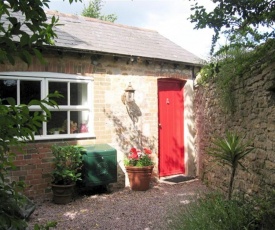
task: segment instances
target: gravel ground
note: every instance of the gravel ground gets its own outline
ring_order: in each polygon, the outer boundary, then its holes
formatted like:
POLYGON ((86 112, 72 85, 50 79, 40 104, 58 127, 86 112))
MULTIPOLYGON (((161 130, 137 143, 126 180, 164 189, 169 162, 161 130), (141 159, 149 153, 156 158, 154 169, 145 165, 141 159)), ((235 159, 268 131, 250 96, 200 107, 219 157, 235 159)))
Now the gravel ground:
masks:
POLYGON ((132 191, 128 188, 126 188, 108 193, 79 195, 76 200, 66 205, 59 205, 52 203, 51 199, 40 201, 36 201, 37 207, 35 211, 29 219, 29 226, 32 230, 35 223, 43 224, 49 221, 58 221, 57 229, 76 229, 87 230, 98 229, 96 230, 107 229, 125 230, 132 229, 137 230, 168 229, 167 224, 171 215, 181 207, 187 204, 201 193, 206 191, 207 187, 198 180, 191 181, 179 184, 171 184, 159 183, 154 185, 148 190, 144 192, 136 191, 132 191))

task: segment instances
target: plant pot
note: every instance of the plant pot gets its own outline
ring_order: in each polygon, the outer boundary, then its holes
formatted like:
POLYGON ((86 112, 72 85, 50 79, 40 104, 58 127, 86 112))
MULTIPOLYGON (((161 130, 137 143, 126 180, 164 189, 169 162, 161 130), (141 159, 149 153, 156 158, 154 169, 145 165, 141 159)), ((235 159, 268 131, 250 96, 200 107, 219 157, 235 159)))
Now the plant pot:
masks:
POLYGON ((141 167, 131 166, 125 166, 128 176, 130 184, 131 189, 135 191, 145 191, 149 189, 151 180, 152 171, 154 166, 145 166, 141 167))
POLYGON ((72 199, 75 187, 75 183, 68 185, 60 185, 52 184, 53 198, 53 202, 57 204, 66 204, 72 201, 72 199))

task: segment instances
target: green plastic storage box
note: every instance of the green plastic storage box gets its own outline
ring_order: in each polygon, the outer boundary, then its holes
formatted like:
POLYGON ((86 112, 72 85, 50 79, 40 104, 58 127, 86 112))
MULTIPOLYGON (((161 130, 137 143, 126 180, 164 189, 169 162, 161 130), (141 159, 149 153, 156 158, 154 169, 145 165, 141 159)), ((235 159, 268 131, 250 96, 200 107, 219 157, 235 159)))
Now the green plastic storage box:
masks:
POLYGON ((94 144, 96 145, 84 146, 85 150, 83 152, 83 158, 82 179, 83 186, 90 187, 102 185, 107 185, 111 183, 117 182, 117 152, 114 148, 107 144, 94 144))

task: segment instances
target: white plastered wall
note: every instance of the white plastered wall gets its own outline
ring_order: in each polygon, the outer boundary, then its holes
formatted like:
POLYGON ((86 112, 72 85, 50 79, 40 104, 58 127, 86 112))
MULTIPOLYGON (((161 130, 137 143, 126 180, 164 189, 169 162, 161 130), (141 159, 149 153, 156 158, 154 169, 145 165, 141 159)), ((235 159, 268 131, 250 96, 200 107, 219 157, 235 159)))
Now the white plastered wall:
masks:
POLYGON ((194 93, 193 86, 193 80, 187 80, 186 84, 184 86, 184 154, 185 174, 188 176, 196 176, 196 158, 194 144, 194 121, 193 100, 194 96, 193 98, 194 93))

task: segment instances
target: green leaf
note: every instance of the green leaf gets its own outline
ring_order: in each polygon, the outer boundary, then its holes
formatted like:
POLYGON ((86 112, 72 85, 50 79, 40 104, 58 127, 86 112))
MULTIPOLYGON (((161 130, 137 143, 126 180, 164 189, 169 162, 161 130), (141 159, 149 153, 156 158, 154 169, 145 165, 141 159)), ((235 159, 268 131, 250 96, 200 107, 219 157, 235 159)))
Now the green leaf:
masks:
POLYGON ((9 105, 14 106, 16 105, 16 102, 14 98, 8 97, 10 98, 6 98, 6 99, 9 104, 9 105))
POLYGON ((31 64, 31 58, 32 60, 30 53, 28 51, 24 50, 22 50, 19 54, 19 55, 23 61, 29 65, 31 64))
POLYGON ((33 49, 33 50, 36 56, 42 64, 46 64, 46 61, 43 57, 41 53, 38 49, 34 48, 33 49))
POLYGON ((20 45, 22 46, 29 45, 29 35, 25 34, 23 34, 20 39, 20 45))

